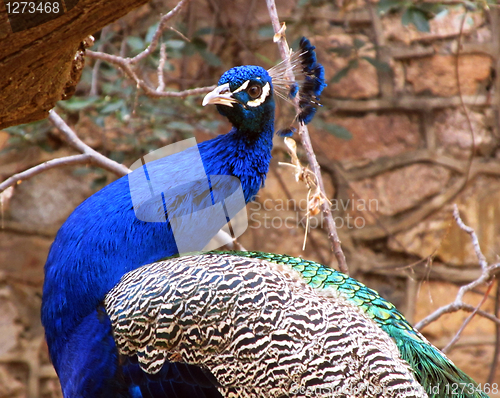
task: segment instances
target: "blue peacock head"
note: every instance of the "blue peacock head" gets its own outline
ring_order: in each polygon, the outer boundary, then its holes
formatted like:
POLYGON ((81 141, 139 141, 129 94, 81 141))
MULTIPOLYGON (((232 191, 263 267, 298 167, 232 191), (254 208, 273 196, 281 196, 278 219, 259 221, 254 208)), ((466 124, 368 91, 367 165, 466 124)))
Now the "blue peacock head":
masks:
POLYGON ((232 68, 224 73, 221 77, 216 88, 211 92, 206 95, 203 101, 203 105, 212 104, 216 104, 219 113, 228 118, 233 125, 240 131, 244 130, 257 131, 261 130, 265 124, 274 119, 274 113, 275 105, 274 101, 272 79, 266 70, 258 66, 251 66, 247 65, 232 68))
MULTIPOLYGON (((302 38, 299 50, 291 54, 289 62, 282 62, 268 71, 258 66, 240 66, 230 69, 221 76, 217 87, 204 98, 203 105, 215 104, 219 112, 224 116, 239 130, 260 131, 269 120, 274 120, 274 111, 275 107, 274 94, 291 103, 298 95, 300 112, 296 116, 297 121, 307 124, 312 120, 315 113, 320 104, 320 96, 326 85, 324 77, 324 67, 316 60, 315 48, 306 38, 302 38), (290 74, 294 74, 295 82, 291 83, 290 74)), ((290 128, 282 135, 290 135, 294 129, 290 128)))

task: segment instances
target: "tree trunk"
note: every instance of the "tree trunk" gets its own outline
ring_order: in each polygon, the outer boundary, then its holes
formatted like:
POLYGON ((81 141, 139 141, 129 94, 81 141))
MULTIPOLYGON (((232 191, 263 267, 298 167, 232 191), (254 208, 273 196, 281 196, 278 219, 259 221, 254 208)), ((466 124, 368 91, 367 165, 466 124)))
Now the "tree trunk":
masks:
POLYGON ((33 0, 35 9, 44 9, 50 12, 29 13, 30 3, 21 14, 24 0, 4 0, 0 5, 0 128, 39 120, 48 117, 48 111, 54 107, 57 101, 71 97, 79 80, 83 64, 84 49, 92 43, 84 39, 134 9, 147 2, 147 0, 66 0, 65 4, 58 0, 33 0), (15 9, 15 2, 20 3, 19 9, 15 9), (10 15, 6 4, 10 3, 10 15))

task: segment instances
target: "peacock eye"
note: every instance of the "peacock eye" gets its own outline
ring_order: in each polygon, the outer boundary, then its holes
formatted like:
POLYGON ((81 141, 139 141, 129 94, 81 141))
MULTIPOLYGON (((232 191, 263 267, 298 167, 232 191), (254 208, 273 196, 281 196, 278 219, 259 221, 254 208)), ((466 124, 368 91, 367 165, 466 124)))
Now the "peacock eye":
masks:
POLYGON ((251 85, 247 90, 248 95, 253 99, 259 98, 262 93, 262 87, 258 85, 251 85))

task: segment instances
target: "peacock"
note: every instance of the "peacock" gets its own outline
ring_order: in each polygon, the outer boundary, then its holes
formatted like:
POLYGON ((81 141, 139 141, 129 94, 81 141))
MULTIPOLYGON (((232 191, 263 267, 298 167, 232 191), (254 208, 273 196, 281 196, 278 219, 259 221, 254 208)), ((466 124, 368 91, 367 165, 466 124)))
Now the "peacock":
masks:
MULTIPOLYGON (((126 274, 104 299, 104 312, 108 314, 118 350, 124 361, 136 361, 144 373, 163 379, 166 363, 180 363, 198 366, 206 377, 203 382, 212 383, 224 397, 487 397, 473 380, 460 370, 442 353, 409 324, 395 306, 358 281, 332 269, 311 261, 284 255, 256 252, 208 252, 175 257, 141 267, 126 274)), ((144 396, 153 396, 159 387, 150 384, 151 395, 141 391, 144 396)))
MULTIPOLYGON (((290 63, 283 63, 267 71, 263 67, 248 65, 231 68, 221 76, 216 88, 205 96, 203 105, 214 104, 219 112, 229 120, 233 127, 229 132, 181 152, 152 161, 108 185, 80 204, 62 225, 50 249, 46 263, 41 315, 50 356, 59 378, 64 397, 158 397, 162 396, 205 397, 220 396, 212 376, 201 368, 169 361, 155 377, 142 371, 136 359, 119 356, 113 336, 111 322, 103 306, 104 297, 119 281, 123 275, 143 265, 155 262, 180 252, 173 231, 174 220, 181 223, 184 218, 220 202, 235 189, 230 180, 217 178, 226 176, 238 179, 243 196, 242 205, 252 200, 265 181, 270 163, 274 128, 275 94, 289 100, 299 97, 300 113, 296 116, 300 122, 310 123, 318 105, 321 93, 325 86, 323 67, 317 62, 314 47, 303 37, 298 51, 291 56, 290 63), (208 188, 197 179, 182 185, 185 176, 193 173, 193 166, 201 158, 204 180, 208 180, 208 188), (292 83, 288 78, 290 72, 298 75, 297 83, 292 83), (145 180, 149 183, 136 185, 130 182, 145 180), (159 392, 153 392, 148 386, 159 386, 159 392), (141 198, 138 206, 132 198, 141 198), (153 188, 151 181, 157 182, 153 188)), ((205 238, 212 236, 227 222, 229 217, 215 219, 196 219, 196 226, 205 238)), ((194 249, 201 250, 206 246, 203 238, 194 249)), ((191 239, 199 238, 194 232, 191 239)))
MULTIPOLYGON (((297 66, 300 73, 297 85, 288 83, 286 66, 280 65, 268 71, 258 66, 243 66, 232 68, 223 74, 214 90, 205 97, 203 105, 213 104, 234 125, 230 132, 182 152, 153 161, 105 187, 78 206, 59 230, 47 258, 42 305, 42 319, 51 358, 60 380, 64 397, 127 397, 132 398, 183 397, 372 397, 486 397, 471 380, 406 322, 394 306, 357 281, 316 263, 288 256, 251 252, 220 252, 198 253, 174 257, 180 249, 172 230, 171 219, 201 210, 222 200, 235 187, 213 176, 234 176, 240 181, 244 202, 250 201, 264 183, 270 162, 274 127, 275 95, 290 99, 298 95, 301 108, 298 120, 307 124, 314 116, 324 84, 323 67, 317 62, 313 46, 303 38, 300 50, 291 57, 292 67, 297 66), (137 175, 151 181, 163 174, 161 194, 138 193, 145 197, 138 209, 132 198, 134 190, 130 182, 137 175), (195 179, 181 189, 172 189, 192 168, 197 156, 201 158, 209 190, 195 179)), ((207 237, 216 232, 227 220, 199 220, 198 227, 207 237)))

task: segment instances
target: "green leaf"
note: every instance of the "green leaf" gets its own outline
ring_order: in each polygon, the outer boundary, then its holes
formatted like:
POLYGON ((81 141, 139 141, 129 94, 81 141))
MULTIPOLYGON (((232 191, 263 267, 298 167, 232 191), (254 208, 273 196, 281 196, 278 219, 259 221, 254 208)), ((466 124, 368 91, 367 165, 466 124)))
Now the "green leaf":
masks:
POLYGON ((411 13, 410 9, 406 9, 401 18, 401 22, 403 26, 408 26, 411 21, 411 13))
POLYGON ((125 101, 122 99, 117 99, 119 100, 114 100, 105 105, 100 111, 100 113, 104 114, 108 114, 113 113, 118 110, 124 106, 125 106, 125 101))
POLYGON ((377 70, 385 72, 390 72, 391 70, 390 65, 385 62, 380 61, 374 58, 366 56, 361 57, 361 58, 367 61, 377 69, 377 70))
POLYGON ((378 12, 382 14, 388 12, 388 11, 397 10, 403 7, 404 3, 404 1, 400 0, 380 0, 378 4, 378 12))
POLYGON ((348 73, 351 68, 348 66, 346 66, 338 71, 333 77, 330 81, 330 83, 337 83, 348 74, 348 73))
POLYGON ((111 151, 109 155, 110 158, 120 164, 125 160, 125 155, 123 151, 111 151))
POLYGON ((170 40, 167 40, 165 43, 167 47, 168 48, 174 50, 180 50, 184 48, 186 44, 186 42, 182 40, 179 40, 174 39, 170 40))
POLYGON ((145 48, 145 44, 143 40, 140 37, 130 36, 127 39, 127 43, 132 51, 136 52, 140 52, 141 51, 145 48))
POLYGON ((364 41, 357 38, 355 38, 353 42, 354 47, 357 49, 359 49, 363 47, 366 43, 364 41))
POLYGON ((358 67, 359 66, 359 62, 358 59, 354 58, 349 61, 348 66, 352 69, 354 69, 358 67))
POLYGON ((194 131, 194 127, 191 125, 185 122, 179 121, 173 121, 169 123, 164 127, 168 130, 176 130, 186 132, 190 132, 194 131))
POLYGON ((274 30, 272 26, 270 25, 266 26, 264 26, 259 29, 258 32, 259 36, 260 36, 263 38, 270 38, 274 36, 274 30))
POLYGON ((153 136, 157 139, 167 139, 171 138, 171 134, 168 132, 163 128, 154 128, 153 131, 153 136))
POLYGON ((91 189, 97 189, 102 187, 107 181, 107 176, 105 175, 94 179, 91 184, 91 189))
POLYGON ((440 10, 438 11, 434 17, 435 19, 444 18, 445 16, 449 14, 449 9, 444 7, 440 10))
POLYGON ((144 43, 151 43, 153 37, 158 28, 159 24, 159 21, 158 23, 154 24, 148 28, 148 30, 144 41, 146 42, 144 43))
POLYGON ((97 97, 72 97, 71 99, 64 101, 59 101, 57 104, 62 108, 68 111, 79 111, 89 107, 98 101, 101 98, 96 96, 97 97))
POLYGON ((336 124, 324 123, 323 128, 323 129, 337 137, 345 140, 349 140, 352 139, 352 135, 350 131, 345 128, 341 126, 336 124))
POLYGON ((222 63, 220 59, 216 54, 206 51, 201 51, 200 54, 209 64, 209 65, 217 67, 222 65, 222 63))
POLYGON ((199 29, 195 32, 194 36, 201 36, 209 34, 216 34, 217 28, 209 27, 204 27, 199 29))
POLYGON ((255 56, 265 63, 272 66, 276 64, 277 63, 271 60, 271 59, 264 55, 260 53, 255 53, 255 56))
POLYGON ((78 167, 72 170, 72 174, 76 176, 81 176, 89 174, 89 173, 95 171, 90 167, 78 167))
MULTIPOLYGON (((472 12, 477 10, 478 6, 477 5, 474 1, 464 1, 463 3, 468 11, 472 11, 472 12)), ((494 2, 492 3, 489 4, 497 4, 494 2)), ((487 2, 489 3, 489 1, 487 2)))
POLYGON ((424 32, 430 32, 430 28, 429 21, 427 16, 424 12, 419 9, 415 8, 410 8, 411 12, 411 21, 418 30, 424 32))
POLYGON ((426 32, 430 32, 430 27, 429 22, 426 13, 421 10, 414 7, 409 7, 403 14, 401 19, 403 26, 408 26, 411 22, 419 31, 426 32))
POLYGON ((349 130, 339 125, 332 123, 328 123, 324 121, 321 119, 314 119, 313 121, 313 125, 319 129, 324 130, 333 135, 339 138, 346 140, 350 140, 352 137, 352 135, 349 130))
POLYGON ((337 46, 339 47, 329 48, 328 51, 336 54, 340 56, 341 57, 348 57, 351 53, 353 49, 353 47, 351 46, 337 46))

